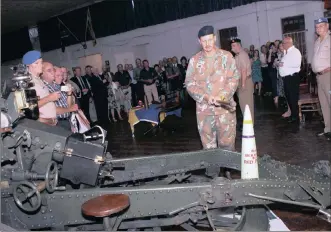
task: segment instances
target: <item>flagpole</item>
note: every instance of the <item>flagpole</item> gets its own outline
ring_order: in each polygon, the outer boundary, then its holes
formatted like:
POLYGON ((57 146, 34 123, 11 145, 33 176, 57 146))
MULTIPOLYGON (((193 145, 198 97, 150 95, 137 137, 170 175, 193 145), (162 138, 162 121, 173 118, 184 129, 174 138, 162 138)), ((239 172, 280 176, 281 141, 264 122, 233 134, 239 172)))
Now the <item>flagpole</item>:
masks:
POLYGON ((85 46, 75 35, 64 23, 59 17, 57 17, 58 21, 63 25, 74 38, 84 47, 82 48, 86 48, 86 44, 85 46))
POLYGON ((92 19, 90 13, 89 7, 88 6, 87 13, 87 17, 88 27, 90 34, 91 38, 92 37, 93 41, 93 45, 94 47, 97 43, 95 35, 92 24, 92 19))

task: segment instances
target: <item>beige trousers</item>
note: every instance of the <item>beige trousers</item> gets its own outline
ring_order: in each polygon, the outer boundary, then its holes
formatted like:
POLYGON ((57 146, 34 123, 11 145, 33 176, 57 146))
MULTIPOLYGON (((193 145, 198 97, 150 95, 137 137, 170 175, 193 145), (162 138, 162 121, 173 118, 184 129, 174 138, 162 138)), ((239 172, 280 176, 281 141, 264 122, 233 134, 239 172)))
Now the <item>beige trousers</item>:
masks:
POLYGON ((144 91, 148 101, 149 106, 151 104, 152 104, 153 99, 154 97, 154 101, 159 101, 159 98, 157 88, 155 84, 155 83, 151 85, 144 85, 144 91))
POLYGON ((250 109, 251 113, 252 120, 254 123, 254 84, 252 80, 252 78, 248 78, 246 81, 245 89, 242 89, 240 85, 237 91, 240 107, 243 115, 244 117, 245 106, 248 105, 250 109))
POLYGON ((331 132, 331 118, 330 120, 331 114, 330 115, 331 107, 331 99, 330 101, 331 96, 329 92, 331 90, 330 83, 331 76, 331 72, 329 72, 322 75, 317 75, 318 91, 318 95, 320 103, 323 116, 323 118, 325 126, 324 131, 325 133, 330 132, 331 132))

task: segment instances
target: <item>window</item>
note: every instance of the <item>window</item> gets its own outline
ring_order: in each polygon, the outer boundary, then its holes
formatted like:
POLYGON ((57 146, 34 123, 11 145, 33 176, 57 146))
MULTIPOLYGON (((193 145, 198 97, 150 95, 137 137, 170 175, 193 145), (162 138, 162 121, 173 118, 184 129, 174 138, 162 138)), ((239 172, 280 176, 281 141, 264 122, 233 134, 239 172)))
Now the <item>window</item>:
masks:
POLYGON ((302 55, 302 70, 306 70, 307 66, 307 54, 306 37, 305 20, 304 15, 300 15, 298 16, 290 17, 282 19, 283 37, 291 37, 293 40, 294 45, 299 49, 302 55))
POLYGON ((30 39, 33 49, 41 51, 40 50, 40 48, 39 35, 37 26, 36 26, 29 28, 29 35, 30 39))
POLYGON ((238 37, 237 31, 237 27, 233 27, 231 28, 227 28, 219 30, 219 33, 220 47, 225 50, 230 51, 231 51, 231 46, 230 41, 233 39, 238 37))
MULTIPOLYGON (((331 29, 331 10, 327 10, 329 11, 324 12, 324 17, 328 19, 329 27, 330 31, 331 29)), ((331 5, 331 2, 330 3, 331 5)))
POLYGON ((304 31, 305 29, 305 20, 304 15, 298 15, 300 16, 295 16, 281 19, 282 25, 283 34, 299 31, 304 31))

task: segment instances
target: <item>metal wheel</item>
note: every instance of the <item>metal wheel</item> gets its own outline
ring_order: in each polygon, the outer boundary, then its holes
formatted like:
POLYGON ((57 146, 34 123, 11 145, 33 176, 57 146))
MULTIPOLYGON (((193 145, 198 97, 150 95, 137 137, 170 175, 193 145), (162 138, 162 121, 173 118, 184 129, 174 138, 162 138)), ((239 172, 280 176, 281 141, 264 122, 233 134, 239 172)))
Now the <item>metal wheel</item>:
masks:
POLYGON ((40 193, 37 188, 37 186, 32 183, 27 181, 23 181, 15 187, 13 194, 13 196, 14 200, 18 207, 24 211, 29 212, 33 212, 37 210, 41 205, 41 197, 40 193), (29 204, 26 204, 27 200, 29 204))
POLYGON ((56 163, 57 162, 51 161, 47 167, 46 175, 45 176, 46 188, 49 193, 53 193, 56 189, 58 182, 58 167, 56 163))

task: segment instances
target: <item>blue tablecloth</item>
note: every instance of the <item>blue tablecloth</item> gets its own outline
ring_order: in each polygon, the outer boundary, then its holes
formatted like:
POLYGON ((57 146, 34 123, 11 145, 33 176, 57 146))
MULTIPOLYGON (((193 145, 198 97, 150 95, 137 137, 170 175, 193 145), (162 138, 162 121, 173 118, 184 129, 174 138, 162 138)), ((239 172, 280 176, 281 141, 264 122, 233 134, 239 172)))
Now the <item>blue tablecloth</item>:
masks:
MULTIPOLYGON (((159 122, 159 114, 162 109, 158 108, 156 108, 160 106, 159 104, 154 104, 150 105, 149 109, 145 109, 137 110, 135 113, 139 121, 144 121, 153 123, 158 124, 159 122)), ((182 108, 179 108, 172 111, 167 112, 166 115, 167 116, 172 115, 176 115, 177 117, 181 117, 181 114, 182 108)))

